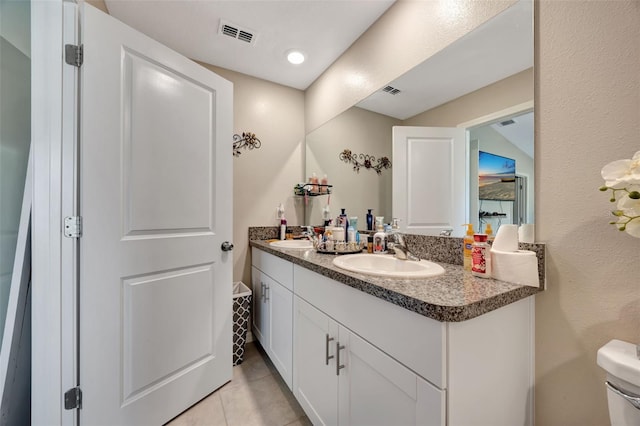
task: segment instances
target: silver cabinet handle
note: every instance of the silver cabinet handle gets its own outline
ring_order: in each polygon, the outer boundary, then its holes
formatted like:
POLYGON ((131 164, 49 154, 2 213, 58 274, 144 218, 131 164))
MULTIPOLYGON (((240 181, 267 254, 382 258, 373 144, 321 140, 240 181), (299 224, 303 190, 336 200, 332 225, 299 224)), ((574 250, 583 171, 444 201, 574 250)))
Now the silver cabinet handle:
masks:
POLYGON ((628 393, 618 387, 609 381, 606 381, 606 386, 616 394, 622 397, 632 404, 636 409, 640 410, 640 396, 638 395, 628 393))
POLYGON ((265 301, 266 301, 270 300, 269 295, 270 289, 269 285, 265 284, 265 291, 264 293, 265 297, 265 301))
POLYGON ((264 282, 261 281, 261 299, 264 304, 265 300, 265 296, 266 290, 265 291, 266 286, 264 282))
POLYGON ((345 368, 345 365, 341 365, 340 362, 340 350, 344 349, 345 347, 344 345, 340 345, 340 343, 336 341, 336 375, 340 376, 339 375, 341 369, 345 368))
POLYGON ((328 333, 326 335, 325 358, 326 365, 329 365, 329 360, 335 357, 334 356, 334 355, 329 356, 329 342, 334 340, 334 338, 330 337, 328 333))

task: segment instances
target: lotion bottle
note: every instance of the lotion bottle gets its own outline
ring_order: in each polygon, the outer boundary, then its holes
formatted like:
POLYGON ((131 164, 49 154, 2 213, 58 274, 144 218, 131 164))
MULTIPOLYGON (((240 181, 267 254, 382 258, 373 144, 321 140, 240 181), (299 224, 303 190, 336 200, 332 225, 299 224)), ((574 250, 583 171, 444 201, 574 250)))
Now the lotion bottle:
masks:
POLYGON ((474 232, 472 224, 466 224, 462 226, 467 226, 466 234, 463 239, 463 264, 464 270, 470 271, 472 268, 472 256, 471 254, 474 241, 474 232))
POLYGON ((387 236, 385 232, 384 233, 383 217, 376 217, 376 223, 377 231, 373 237, 373 253, 381 254, 386 252, 386 240, 387 236))
POLYGON ((491 257, 490 246, 487 242, 487 234, 474 234, 474 242, 472 248, 472 267, 471 271, 474 276, 485 278, 491 278, 491 257))

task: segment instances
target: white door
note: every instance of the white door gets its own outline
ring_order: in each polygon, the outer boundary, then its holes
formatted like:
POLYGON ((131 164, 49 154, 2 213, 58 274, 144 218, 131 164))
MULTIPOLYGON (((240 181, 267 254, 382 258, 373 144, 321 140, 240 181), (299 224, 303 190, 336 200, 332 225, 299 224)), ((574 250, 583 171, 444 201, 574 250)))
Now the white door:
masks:
POLYGON ((393 166, 392 183, 393 196, 392 207, 392 215, 400 220, 400 227, 403 232, 428 235, 438 235, 444 230, 452 230, 454 236, 463 236, 462 226, 466 221, 465 217, 467 196, 466 189, 466 137, 465 130, 461 128, 413 127, 405 126, 394 126, 392 133, 393 146, 392 153, 393 166))
POLYGON ((338 325, 326 315, 297 296, 294 299, 294 325, 295 329, 294 358, 294 395, 309 418, 314 425, 338 425, 338 378, 336 368, 336 348, 338 333, 338 325))
POLYGON ((344 425, 364 426, 409 425, 443 426, 445 417, 445 400, 444 393, 420 378, 395 360, 358 336, 346 328, 341 326, 339 332, 339 341, 341 346, 339 362, 345 367, 340 371, 339 382, 339 424, 344 425))
POLYGON ((231 240, 232 118, 232 84, 92 7, 85 6, 82 27, 84 54, 81 77, 80 213, 84 220, 80 248, 79 380, 83 395, 80 424, 161 425, 231 379, 232 253, 221 251, 221 243, 231 240))

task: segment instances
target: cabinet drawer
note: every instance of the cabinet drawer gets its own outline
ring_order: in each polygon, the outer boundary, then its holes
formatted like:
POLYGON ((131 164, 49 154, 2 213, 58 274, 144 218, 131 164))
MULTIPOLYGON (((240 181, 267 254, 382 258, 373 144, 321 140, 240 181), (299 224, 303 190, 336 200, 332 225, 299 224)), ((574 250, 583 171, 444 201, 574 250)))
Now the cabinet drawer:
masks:
POLYGON ((446 388, 446 324, 442 323, 412 312, 296 265, 294 265, 295 293, 317 308, 352 330, 357 330, 357 334, 441 389, 446 388))
POLYGON ((252 248, 252 265, 256 267, 276 281, 291 291, 293 291, 293 264, 278 257, 265 252, 256 248, 252 248))

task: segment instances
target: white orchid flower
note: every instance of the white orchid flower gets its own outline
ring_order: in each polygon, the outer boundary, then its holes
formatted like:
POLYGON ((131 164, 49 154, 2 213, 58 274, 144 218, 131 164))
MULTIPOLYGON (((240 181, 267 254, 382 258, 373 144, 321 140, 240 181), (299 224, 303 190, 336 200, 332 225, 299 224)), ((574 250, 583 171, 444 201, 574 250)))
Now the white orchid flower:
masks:
POLYGON ((612 213, 619 218, 616 223, 614 222, 618 229, 626 232, 632 236, 640 239, 640 193, 632 192, 624 196, 619 199, 617 205, 617 210, 612 213))
POLYGON ((631 185, 640 185, 640 151, 637 151, 631 159, 617 160, 610 163, 604 166, 601 171, 601 176, 605 181, 605 185, 610 188, 622 188, 631 185))

